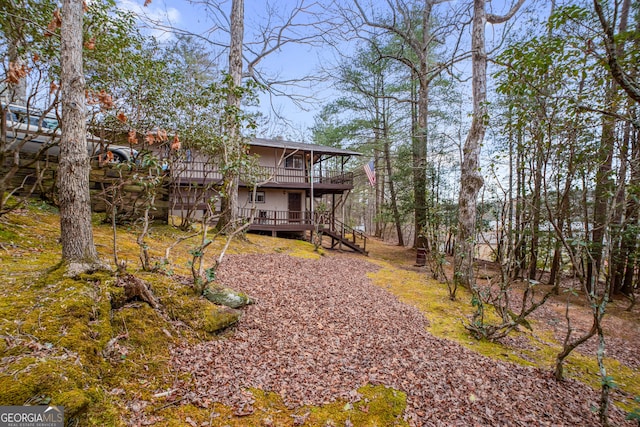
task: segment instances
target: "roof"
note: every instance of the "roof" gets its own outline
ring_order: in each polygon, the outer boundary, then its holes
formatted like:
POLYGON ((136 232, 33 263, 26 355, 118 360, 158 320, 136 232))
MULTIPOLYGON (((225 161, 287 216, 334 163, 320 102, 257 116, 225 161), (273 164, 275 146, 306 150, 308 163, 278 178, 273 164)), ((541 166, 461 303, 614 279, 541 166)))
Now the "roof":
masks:
POLYGON ((312 151, 316 154, 338 155, 347 156, 356 155, 360 157, 361 153, 344 149, 320 145, 297 142, 276 139, 253 138, 249 143, 249 145, 275 148, 279 148, 304 151, 312 151))

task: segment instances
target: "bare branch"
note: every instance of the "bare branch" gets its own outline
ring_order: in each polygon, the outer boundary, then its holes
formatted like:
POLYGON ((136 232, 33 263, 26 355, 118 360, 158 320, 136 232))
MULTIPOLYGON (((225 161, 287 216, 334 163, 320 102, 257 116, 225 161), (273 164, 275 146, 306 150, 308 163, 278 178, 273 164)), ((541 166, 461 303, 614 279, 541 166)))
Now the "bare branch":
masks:
POLYGON ((515 5, 514 4, 507 14, 503 15, 499 15, 489 14, 486 15, 486 19, 487 23, 494 24, 500 24, 505 22, 512 18, 517 12, 525 1, 526 0, 519 0, 515 5))
POLYGON ((618 50, 615 39, 614 30, 606 18, 601 4, 599 0, 593 0, 594 8, 604 32, 603 36, 607 57, 607 62, 609 66, 611 75, 624 91, 636 102, 640 102, 640 85, 635 81, 624 71, 620 65, 618 57, 618 50))

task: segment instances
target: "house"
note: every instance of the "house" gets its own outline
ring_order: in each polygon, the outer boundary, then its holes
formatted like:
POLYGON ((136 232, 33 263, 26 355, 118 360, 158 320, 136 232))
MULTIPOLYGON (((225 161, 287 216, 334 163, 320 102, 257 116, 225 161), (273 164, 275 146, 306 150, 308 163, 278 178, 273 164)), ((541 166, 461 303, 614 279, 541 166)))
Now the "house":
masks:
MULTIPOLYGON (((258 177, 254 203, 254 180, 247 177, 248 171, 240 171, 238 186, 238 216, 251 222, 249 231, 266 232, 275 236, 285 234, 297 234, 311 239, 314 232, 320 231, 331 240, 331 247, 342 245, 366 254, 366 238, 362 232, 351 228, 342 221, 342 209, 349 193, 353 188, 353 173, 347 169, 347 161, 360 153, 344 149, 275 139, 255 138, 248 143, 249 153, 256 159, 257 165, 251 172, 258 177)), ((153 218, 165 221, 176 217, 195 219, 211 207, 210 198, 216 194, 217 186, 222 181, 222 174, 213 157, 183 149, 176 155, 166 144, 162 146, 155 145, 152 150, 160 160, 169 162, 162 176, 163 183, 154 200, 153 218)), ((114 165, 99 163, 92 169, 91 180, 92 210, 105 213, 114 202, 108 189, 119 183, 128 172, 114 165)), ((55 191, 55 169, 36 161, 35 165, 21 165, 21 173, 16 175, 15 189, 30 183, 34 189, 38 183, 37 176, 46 182, 40 186, 55 191), (46 168, 47 176, 37 173, 38 168, 46 168)), ((131 183, 120 189, 126 194, 119 203, 118 213, 126 219, 135 218, 145 203, 144 185, 131 183)), ((137 151, 123 145, 108 145, 106 149, 114 153, 113 159, 133 162, 133 156, 137 151)), ((126 135, 116 135, 112 140, 125 141, 126 135)))
MULTIPOLYGON (((341 209, 353 185, 353 172, 346 170, 346 163, 353 156, 360 156, 357 152, 338 148, 276 139, 255 138, 248 143, 249 153, 257 158, 257 168, 253 172, 259 182, 255 192, 255 204, 253 203, 255 178, 251 179, 241 170, 238 185, 238 216, 252 221, 249 227, 250 231, 268 232, 275 236, 282 234, 297 234, 310 238, 318 227, 331 241, 331 246, 344 245, 358 252, 366 253, 366 238, 363 233, 349 227, 341 221, 341 209)), ((223 177, 218 167, 200 155, 187 151, 180 163, 171 168, 172 187, 171 196, 173 215, 191 214, 195 210, 207 209, 209 198, 213 192, 211 184, 219 183, 223 177)))

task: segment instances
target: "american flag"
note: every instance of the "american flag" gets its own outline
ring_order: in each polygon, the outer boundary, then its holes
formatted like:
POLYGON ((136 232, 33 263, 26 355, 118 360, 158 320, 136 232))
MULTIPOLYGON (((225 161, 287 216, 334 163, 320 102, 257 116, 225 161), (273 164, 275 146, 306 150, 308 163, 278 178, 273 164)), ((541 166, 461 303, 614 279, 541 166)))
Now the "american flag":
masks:
POLYGON ((371 185, 371 186, 375 186, 376 180, 374 165, 374 160, 371 160, 371 161, 364 165, 363 167, 366 174, 371 185))

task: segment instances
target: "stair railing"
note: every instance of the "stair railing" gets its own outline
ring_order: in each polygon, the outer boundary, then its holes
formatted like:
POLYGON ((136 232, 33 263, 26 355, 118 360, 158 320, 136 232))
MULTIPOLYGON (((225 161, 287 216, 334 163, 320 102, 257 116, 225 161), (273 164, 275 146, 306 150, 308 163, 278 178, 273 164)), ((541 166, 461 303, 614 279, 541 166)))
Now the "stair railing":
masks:
POLYGON ((315 213, 314 218, 315 224, 323 226, 330 232, 340 237, 343 241, 351 243, 361 248, 363 252, 366 252, 367 237, 364 233, 349 226, 327 214, 323 214, 315 213))

